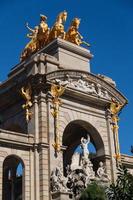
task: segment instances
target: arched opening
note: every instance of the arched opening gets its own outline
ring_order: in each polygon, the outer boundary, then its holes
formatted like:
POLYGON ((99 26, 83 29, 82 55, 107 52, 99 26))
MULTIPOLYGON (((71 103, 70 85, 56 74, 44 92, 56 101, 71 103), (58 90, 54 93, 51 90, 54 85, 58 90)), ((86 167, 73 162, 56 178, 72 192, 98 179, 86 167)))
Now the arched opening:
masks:
POLYGON ((87 122, 80 120, 77 120, 70 122, 65 129, 63 135, 63 145, 66 146, 66 149, 63 154, 63 158, 64 170, 65 172, 66 167, 71 164, 72 157, 75 152, 79 153, 80 155, 82 152, 81 143, 81 139, 82 137, 87 138, 87 135, 89 135, 90 139, 90 141, 88 145, 89 157, 90 158, 92 162, 94 167, 94 171, 96 171, 98 167, 99 160, 101 161, 102 156, 103 158, 104 152, 104 145, 101 137, 96 128, 87 122))
POLYGON ((9 156, 4 160, 3 167, 3 196, 2 200, 22 200, 23 192, 24 173, 24 165, 22 161, 19 157, 12 155, 10 156, 9 156))

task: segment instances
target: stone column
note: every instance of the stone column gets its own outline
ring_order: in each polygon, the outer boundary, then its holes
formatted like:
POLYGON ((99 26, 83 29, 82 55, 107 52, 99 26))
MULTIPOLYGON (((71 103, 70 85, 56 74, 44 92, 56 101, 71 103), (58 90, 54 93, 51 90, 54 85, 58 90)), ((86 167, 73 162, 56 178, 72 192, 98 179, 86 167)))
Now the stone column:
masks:
POLYGON ((30 200, 35 200, 34 195, 34 175, 33 177, 34 171, 34 151, 33 153, 32 149, 30 149, 30 200))
POLYGON ((115 182, 117 176, 116 175, 117 171, 116 166, 116 161, 114 155, 115 157, 115 148, 113 131, 111 127, 111 116, 109 111, 107 109, 106 114, 107 127, 108 137, 109 147, 111 159, 111 173, 112 181, 115 182))
POLYGON ((35 139, 34 143, 35 141, 34 148, 34 194, 35 200, 40 200, 40 186, 39 181, 40 183, 39 176, 39 154, 38 150, 39 134, 38 118, 38 105, 37 96, 34 96, 33 109, 34 109, 33 114, 34 112, 34 135, 35 139))
POLYGON ((39 119, 39 143, 44 143, 48 144, 48 122, 47 109, 46 98, 46 94, 45 94, 41 92, 40 91, 39 101, 38 99, 39 103, 39 117, 38 115, 39 119))
POLYGON ((40 200, 49 200, 49 178, 50 180, 49 175, 49 147, 48 140, 49 142, 48 135, 48 116, 47 111, 46 96, 47 95, 42 92, 40 92, 39 99, 39 162, 40 180, 40 200))
POLYGON ((41 144, 40 149, 40 155, 39 157, 40 165, 39 169, 40 167, 40 200, 49 200, 50 185, 49 180, 50 180, 49 175, 49 162, 48 158, 49 156, 48 151, 49 153, 48 148, 48 146, 43 144, 41 144))

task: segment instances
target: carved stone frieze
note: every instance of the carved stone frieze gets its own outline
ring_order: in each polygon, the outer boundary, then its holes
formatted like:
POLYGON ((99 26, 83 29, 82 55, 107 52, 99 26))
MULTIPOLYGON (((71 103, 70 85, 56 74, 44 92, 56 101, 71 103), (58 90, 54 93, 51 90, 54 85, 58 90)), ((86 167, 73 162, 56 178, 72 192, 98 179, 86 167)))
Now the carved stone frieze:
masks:
POLYGON ((60 80, 61 83, 64 84, 67 82, 68 82, 68 87, 72 88, 76 90, 78 90, 85 93, 96 96, 100 98, 103 98, 109 100, 111 99, 111 97, 108 92, 109 91, 104 90, 100 84, 96 84, 92 82, 91 82, 84 80, 82 77, 78 79, 71 79, 71 78, 68 80, 63 80, 65 81, 60 80))
POLYGON ((103 99, 110 101, 111 101, 111 98, 115 98, 118 101, 123 105, 125 105, 127 102, 126 98, 114 87, 103 79, 97 76, 90 73, 86 72, 71 70, 62 70, 54 72, 47 74, 47 80, 52 81, 59 80, 62 84, 67 82, 68 83, 68 87, 66 88, 70 88, 87 94, 103 99))

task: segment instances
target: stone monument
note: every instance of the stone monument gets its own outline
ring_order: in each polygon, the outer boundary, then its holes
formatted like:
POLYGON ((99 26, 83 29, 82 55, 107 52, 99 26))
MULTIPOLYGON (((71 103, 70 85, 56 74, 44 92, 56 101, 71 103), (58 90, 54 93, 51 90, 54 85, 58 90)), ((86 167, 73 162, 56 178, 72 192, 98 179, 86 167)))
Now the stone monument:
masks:
POLYGON ((115 181, 116 177, 117 166, 122 162, 131 172, 133 169, 133 157, 120 154, 120 150, 118 132, 118 114, 123 107, 127 104, 127 99, 117 90, 115 82, 110 78, 103 75, 96 75, 91 73, 90 62, 92 55, 89 49, 89 44, 84 41, 79 31, 80 19, 74 18, 67 32, 65 30, 65 22, 67 18, 67 12, 63 11, 58 16, 53 26, 49 28, 46 16, 40 14, 40 23, 33 29, 27 23, 27 27, 30 32, 28 35, 30 41, 23 50, 20 57, 21 62, 9 72, 7 80, 0 84, 0 186, 0 199, 7 200, 21 199, 26 200, 49 200, 53 199, 57 200, 78 199, 82 191, 87 185, 96 180, 104 184, 115 181), (90 142, 94 145, 96 152, 92 158, 89 150, 90 142), (78 147, 80 148, 80 152, 74 150, 78 147), (85 48, 81 45, 86 45, 85 48))

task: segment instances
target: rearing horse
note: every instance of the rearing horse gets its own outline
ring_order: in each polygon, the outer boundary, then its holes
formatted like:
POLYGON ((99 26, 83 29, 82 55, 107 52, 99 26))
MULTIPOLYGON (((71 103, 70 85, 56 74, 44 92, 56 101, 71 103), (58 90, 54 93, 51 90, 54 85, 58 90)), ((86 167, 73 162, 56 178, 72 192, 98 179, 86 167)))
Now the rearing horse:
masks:
POLYGON ((54 39, 59 37, 60 38, 65 39, 65 34, 64 27, 63 23, 66 21, 67 17, 67 13, 68 12, 64 11, 60 13, 57 18, 55 23, 51 29, 50 31, 49 38, 48 42, 50 42, 54 39))

